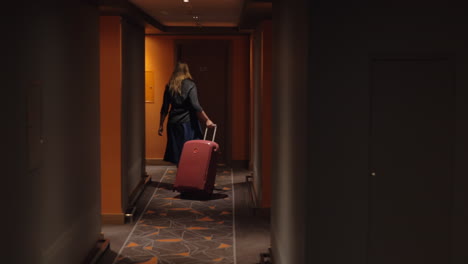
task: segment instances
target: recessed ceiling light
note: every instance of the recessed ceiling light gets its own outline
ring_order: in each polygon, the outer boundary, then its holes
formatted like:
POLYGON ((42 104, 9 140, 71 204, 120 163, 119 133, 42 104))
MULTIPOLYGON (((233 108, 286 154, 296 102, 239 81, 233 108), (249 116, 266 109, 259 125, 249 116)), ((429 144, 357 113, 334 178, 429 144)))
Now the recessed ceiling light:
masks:
POLYGON ((190 1, 188 0, 184 0, 185 3, 188 3, 190 1))

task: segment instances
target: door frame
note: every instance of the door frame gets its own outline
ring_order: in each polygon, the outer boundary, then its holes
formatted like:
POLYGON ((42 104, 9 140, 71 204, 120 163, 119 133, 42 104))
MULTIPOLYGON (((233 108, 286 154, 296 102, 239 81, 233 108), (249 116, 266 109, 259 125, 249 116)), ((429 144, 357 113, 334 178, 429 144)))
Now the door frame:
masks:
POLYGON ((234 114, 232 110, 232 100, 231 102, 232 95, 232 40, 225 38, 205 38, 196 36, 198 37, 189 39, 185 38, 174 39, 174 65, 176 65, 179 60, 180 56, 180 46, 183 44, 203 43, 204 42, 211 41, 224 42, 227 48, 226 53, 226 59, 227 63, 226 72, 226 82, 225 86, 227 90, 226 95, 224 99, 225 111, 225 147, 224 145, 225 153, 224 157, 226 165, 232 166, 232 115, 234 114))
MULTIPOLYGON (((369 77, 368 109, 369 113, 368 146, 368 173, 367 171, 368 183, 367 215, 368 221, 366 231, 366 255, 369 257, 370 238, 371 234, 370 226, 371 220, 372 199, 373 177, 371 174, 373 171, 373 143, 372 136, 374 103, 373 102, 375 85, 373 81, 373 62, 378 61, 448 61, 452 78, 451 77, 452 101, 450 112, 452 113, 451 128, 452 133, 451 140, 451 181, 451 209, 450 223, 453 224, 453 215, 455 212, 453 207, 455 202, 454 197, 454 187, 457 179, 455 167, 456 137, 457 129, 456 110, 457 106, 456 99, 457 88, 456 69, 456 54, 448 52, 421 53, 407 52, 378 52, 374 53, 370 53, 368 60, 369 77)), ((452 237, 454 232, 452 225, 449 229, 450 231, 449 237, 452 237)), ((454 252, 450 244, 450 252, 454 252)))

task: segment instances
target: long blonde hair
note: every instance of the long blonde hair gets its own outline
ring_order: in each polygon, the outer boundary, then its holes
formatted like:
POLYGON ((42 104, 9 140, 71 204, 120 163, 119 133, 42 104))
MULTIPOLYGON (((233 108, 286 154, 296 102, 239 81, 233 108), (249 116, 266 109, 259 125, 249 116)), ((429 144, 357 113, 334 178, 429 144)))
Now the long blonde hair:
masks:
POLYGON ((169 81, 169 89, 174 96, 176 93, 180 95, 181 93, 181 87, 182 81, 188 78, 188 79, 192 79, 192 77, 189 71, 189 67, 188 67, 187 63, 181 62, 177 62, 171 77, 169 81))

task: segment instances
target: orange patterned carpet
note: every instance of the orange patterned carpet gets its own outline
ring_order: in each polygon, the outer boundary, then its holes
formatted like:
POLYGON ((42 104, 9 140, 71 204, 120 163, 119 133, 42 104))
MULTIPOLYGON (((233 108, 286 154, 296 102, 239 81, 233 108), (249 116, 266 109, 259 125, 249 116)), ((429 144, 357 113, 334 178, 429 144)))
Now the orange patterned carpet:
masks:
POLYGON ((214 193, 209 200, 181 199, 180 194, 172 191, 172 184, 175 179, 176 169, 168 169, 163 177, 143 214, 130 234, 114 263, 121 264, 205 264, 209 263, 230 264, 235 263, 233 231, 233 198, 232 171, 228 169, 218 169, 214 193))

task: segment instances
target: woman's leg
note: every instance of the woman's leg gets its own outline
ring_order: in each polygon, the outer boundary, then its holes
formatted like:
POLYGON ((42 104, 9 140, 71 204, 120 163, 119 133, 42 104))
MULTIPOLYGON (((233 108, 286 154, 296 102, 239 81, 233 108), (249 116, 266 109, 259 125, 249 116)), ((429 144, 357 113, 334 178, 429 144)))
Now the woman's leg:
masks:
POLYGON ((168 124, 167 127, 167 142, 166 149, 164 157, 164 160, 173 163, 178 164, 183 145, 184 141, 184 131, 183 127, 179 124, 168 124))

